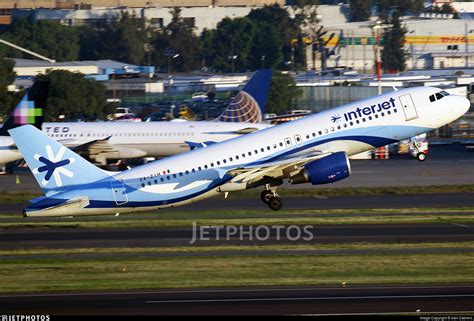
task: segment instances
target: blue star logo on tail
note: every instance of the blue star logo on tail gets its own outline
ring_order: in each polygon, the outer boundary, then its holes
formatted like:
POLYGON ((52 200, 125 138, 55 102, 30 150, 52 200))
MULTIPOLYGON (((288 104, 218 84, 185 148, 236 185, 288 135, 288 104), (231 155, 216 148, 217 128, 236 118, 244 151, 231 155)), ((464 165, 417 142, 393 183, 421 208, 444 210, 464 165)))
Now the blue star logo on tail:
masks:
POLYGON ((338 115, 334 115, 331 117, 331 121, 334 123, 336 123, 340 121, 341 117, 341 116, 337 114, 338 115))
POLYGON ((63 175, 70 178, 74 176, 72 172, 65 168, 66 165, 71 164, 75 162, 75 158, 71 157, 72 158, 62 159, 65 153, 66 149, 64 146, 61 147, 56 155, 54 155, 51 145, 47 145, 46 148, 47 158, 43 156, 37 154, 34 156, 37 160, 43 164, 43 165, 32 170, 35 175, 41 173, 46 172, 44 179, 42 181, 43 186, 47 185, 53 176, 55 182, 58 187, 62 187, 62 179, 61 175, 63 175))

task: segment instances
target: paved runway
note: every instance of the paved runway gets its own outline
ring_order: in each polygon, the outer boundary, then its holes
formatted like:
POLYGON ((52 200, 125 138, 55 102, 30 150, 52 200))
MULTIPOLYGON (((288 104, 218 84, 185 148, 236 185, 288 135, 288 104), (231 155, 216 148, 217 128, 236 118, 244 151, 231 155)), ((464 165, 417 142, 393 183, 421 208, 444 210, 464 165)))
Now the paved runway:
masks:
MULTIPOLYGON (((399 225, 328 225, 314 226, 311 230, 314 236, 312 240, 306 241, 301 238, 297 241, 292 241, 296 235, 281 233, 278 241, 276 229, 270 229, 270 237, 266 240, 259 240, 256 236, 248 237, 241 241, 237 235, 229 237, 229 241, 223 237, 225 228, 220 228, 219 240, 214 229, 209 229, 208 240, 197 241, 194 245, 211 246, 226 244, 251 245, 276 244, 324 244, 366 242, 443 242, 474 241, 474 224, 417 224, 407 225, 401 224, 399 225)), ((190 246, 193 239, 193 228, 161 228, 159 229, 78 229, 16 230, 4 230, 0 235, 0 249, 64 248, 151 247, 176 246, 190 246)), ((253 235, 257 235, 254 229, 253 235)))
POLYGON ((197 289, 145 291, 98 293, 19 295, 0 295, 0 310, 4 314, 70 314, 83 315, 100 314, 123 315, 168 314, 184 314, 188 315, 207 314, 245 315, 252 314, 315 314, 320 315, 335 314, 380 313, 420 313, 432 314, 438 312, 451 312, 455 316, 462 311, 473 311, 474 285, 434 286, 355 286, 339 287, 257 288, 197 289))
MULTIPOLYGON (((350 178, 322 187, 396 186, 412 186, 447 185, 474 184, 474 152, 469 152, 464 145, 443 145, 439 146, 431 146, 429 158, 423 163, 407 157, 398 157, 386 160, 351 160, 352 172, 350 178)), ((0 192, 40 192, 39 188, 28 169, 19 169, 12 175, 0 175, 0 192), (16 183, 17 175, 19 175, 20 183, 16 183)), ((285 184, 285 187, 293 188, 315 188, 308 184, 296 185, 285 184)))
MULTIPOLYGON (((403 195, 372 195, 362 196, 294 197, 285 197, 284 192, 279 195, 283 198, 284 210, 327 209, 376 209, 399 208, 425 208, 474 207, 474 198, 472 193, 443 193, 403 195)), ((259 210, 269 213, 275 213, 260 201, 259 191, 255 190, 255 198, 242 198, 229 196, 226 200, 224 197, 217 197, 194 203, 190 205, 162 210, 168 213, 175 211, 188 211, 192 212, 208 210, 222 210, 223 214, 230 209, 249 210, 259 210)), ((27 203, 20 204, 16 203, 0 203, 0 213, 17 213, 21 215, 23 208, 27 206, 27 203)), ((38 219, 30 219, 33 221, 38 219)))

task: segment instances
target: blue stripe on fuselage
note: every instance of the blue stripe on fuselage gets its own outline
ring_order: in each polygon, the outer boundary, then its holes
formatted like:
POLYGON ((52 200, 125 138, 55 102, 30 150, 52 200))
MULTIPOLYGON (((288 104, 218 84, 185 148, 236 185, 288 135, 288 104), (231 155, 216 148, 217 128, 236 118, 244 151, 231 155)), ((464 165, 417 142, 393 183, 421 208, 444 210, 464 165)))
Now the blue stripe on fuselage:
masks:
MULTIPOLYGON (((237 167, 260 165, 277 160, 302 151, 309 148, 333 141, 340 140, 349 140, 362 142, 375 147, 384 146, 399 140, 387 137, 364 135, 362 133, 373 132, 380 128, 388 128, 390 133, 396 133, 398 137, 410 137, 416 134, 431 130, 431 128, 408 126, 372 126, 374 127, 357 128, 334 133, 312 138, 301 145, 287 150, 282 150, 257 161, 237 167)), ((128 192, 129 201, 123 205, 117 206, 114 200, 98 200, 90 199, 90 204, 87 208, 123 208, 166 205, 188 200, 207 192, 223 184, 231 179, 230 175, 219 178, 217 169, 210 169, 207 171, 215 171, 215 180, 208 176, 210 182, 204 189, 194 188, 194 192, 189 191, 182 191, 175 194, 174 198, 163 200, 145 200, 148 198, 157 198, 157 193, 143 191, 124 182, 126 191, 133 191, 132 193, 128 192), (130 200, 131 196, 138 201, 130 200)), ((64 202, 64 199, 56 198, 46 202, 39 202, 29 206, 27 210, 36 210, 43 209, 50 206, 64 202)), ((75 191, 77 195, 85 195, 78 190, 73 190, 63 194, 69 194, 75 191)), ((88 185, 83 185, 79 190, 87 190, 88 185)), ((172 180, 166 183, 170 183, 177 182, 172 180)), ((237 168, 234 165, 228 168, 237 168)), ((102 182, 102 184, 110 182, 108 179, 107 182, 102 182)), ((108 194, 112 199, 112 193, 108 194)), ((110 179, 117 179, 112 177, 110 179)))

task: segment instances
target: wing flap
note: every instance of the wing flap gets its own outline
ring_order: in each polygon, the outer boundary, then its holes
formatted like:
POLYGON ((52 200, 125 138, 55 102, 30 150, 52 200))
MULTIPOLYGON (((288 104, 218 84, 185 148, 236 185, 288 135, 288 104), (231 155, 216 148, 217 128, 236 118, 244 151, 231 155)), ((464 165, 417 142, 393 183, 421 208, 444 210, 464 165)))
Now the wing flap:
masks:
POLYGON ((297 172, 303 168, 305 164, 310 162, 330 155, 332 153, 320 153, 318 154, 314 154, 302 157, 289 158, 287 159, 260 165, 253 165, 235 169, 229 171, 225 174, 232 176, 231 182, 236 183, 246 183, 250 184, 258 181, 265 177, 269 177, 279 179, 291 176, 291 174, 297 172))

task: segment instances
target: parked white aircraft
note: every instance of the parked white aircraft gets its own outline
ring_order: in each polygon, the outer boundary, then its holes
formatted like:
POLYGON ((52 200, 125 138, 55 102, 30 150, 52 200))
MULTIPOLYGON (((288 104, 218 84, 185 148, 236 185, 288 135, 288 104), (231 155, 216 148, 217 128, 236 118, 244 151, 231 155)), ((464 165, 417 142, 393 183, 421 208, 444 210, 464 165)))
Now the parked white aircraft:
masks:
MULTIPOLYGON (((220 116, 214 121, 153 122, 72 122, 42 123, 42 109, 45 104, 43 97, 47 97, 47 89, 45 84, 35 83, 31 90, 18 105, 13 114, 2 129, 4 134, 9 129, 25 124, 34 124, 50 137, 71 148, 77 152, 101 165, 106 165, 108 160, 115 159, 127 159, 147 157, 166 157, 232 138, 271 126, 263 123, 263 114, 266 103, 271 82, 271 69, 257 71, 220 116), (33 95, 35 99, 29 100, 29 95, 33 95)), ((23 158, 11 138, 7 136, 0 136, 0 165, 23 158)))
POLYGON ((287 178, 292 184, 309 183, 314 185, 331 183, 348 177, 351 171, 348 156, 414 136, 448 124, 463 115, 471 105, 465 97, 451 95, 439 89, 430 87, 419 87, 396 91, 329 110, 209 146, 156 161, 119 173, 105 172, 30 125, 19 127, 9 131, 46 196, 33 200, 31 205, 25 209, 25 215, 34 217, 113 214, 152 210, 183 205, 221 194, 265 185, 261 198, 273 210, 282 209, 282 202, 275 190, 287 178))

